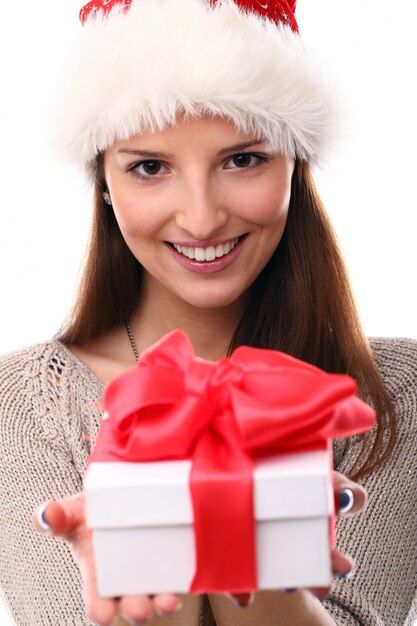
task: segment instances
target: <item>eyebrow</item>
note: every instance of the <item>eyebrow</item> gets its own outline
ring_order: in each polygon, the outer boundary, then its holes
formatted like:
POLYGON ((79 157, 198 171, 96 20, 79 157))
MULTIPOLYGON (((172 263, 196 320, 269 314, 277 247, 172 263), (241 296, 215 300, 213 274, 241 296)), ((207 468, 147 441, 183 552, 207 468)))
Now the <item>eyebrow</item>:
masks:
MULTIPOLYGON (((160 159, 165 158, 172 159, 173 155, 169 153, 165 153, 153 151, 137 149, 130 149, 125 148, 118 150, 118 153, 132 155, 140 156, 148 158, 153 158, 160 159)), ((246 142, 229 146, 220 150, 216 155, 219 156, 238 150, 242 150, 265 142, 267 140, 260 138, 262 139, 257 139, 250 142, 246 142)))
POLYGON ((266 139, 262 138, 259 138, 254 140, 250 142, 246 142, 227 147, 223 149, 218 152, 218 156, 234 151, 242 150, 247 148, 250 147, 261 144, 266 142, 266 139))

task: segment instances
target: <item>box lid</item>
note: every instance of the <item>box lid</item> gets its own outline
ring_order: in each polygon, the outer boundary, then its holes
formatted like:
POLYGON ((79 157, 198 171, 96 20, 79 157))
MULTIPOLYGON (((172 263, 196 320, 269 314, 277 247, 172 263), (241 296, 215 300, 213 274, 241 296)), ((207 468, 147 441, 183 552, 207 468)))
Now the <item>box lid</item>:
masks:
MULTIPOLYGON (((92 528, 105 528, 172 525, 188 525, 193 523, 193 514, 189 482, 192 461, 162 461, 143 463, 114 463, 98 462, 89 464, 84 483, 88 524, 92 528)), ((333 511, 333 501, 329 455, 325 450, 287 455, 281 455, 256 461, 254 473, 254 493, 255 515, 257 520, 328 516, 333 511)))

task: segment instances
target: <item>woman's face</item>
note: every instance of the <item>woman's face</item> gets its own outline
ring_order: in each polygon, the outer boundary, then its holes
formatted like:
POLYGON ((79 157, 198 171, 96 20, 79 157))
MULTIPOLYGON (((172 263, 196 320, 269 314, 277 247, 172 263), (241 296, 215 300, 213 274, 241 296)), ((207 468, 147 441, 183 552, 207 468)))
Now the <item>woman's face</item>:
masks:
POLYGON ((222 307, 236 301, 244 294, 268 262, 282 237, 286 222, 290 197, 291 178, 294 165, 293 160, 272 152, 262 138, 238 133, 230 122, 220 118, 204 118, 179 119, 177 124, 161 132, 143 134, 115 144, 104 154, 104 172, 115 215, 126 243, 144 269, 148 288, 156 285, 192 305, 201 308, 222 307))

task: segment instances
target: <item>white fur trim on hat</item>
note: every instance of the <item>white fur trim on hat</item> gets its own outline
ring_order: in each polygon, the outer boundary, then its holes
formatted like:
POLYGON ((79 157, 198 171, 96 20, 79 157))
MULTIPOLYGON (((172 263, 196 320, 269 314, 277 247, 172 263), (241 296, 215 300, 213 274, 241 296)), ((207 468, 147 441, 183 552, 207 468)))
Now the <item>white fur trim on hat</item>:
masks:
POLYGON ((115 7, 107 17, 99 14, 87 20, 73 50, 54 109, 54 141, 70 160, 91 169, 97 155, 119 140, 124 140, 142 132, 161 130, 175 122, 177 114, 183 112, 196 116, 210 114, 230 119, 239 131, 265 138, 274 149, 292 157, 313 161, 321 159, 334 130, 334 111, 332 91, 323 79, 321 71, 306 53, 300 38, 290 27, 261 18, 259 14, 244 12, 231 0, 220 1, 213 8, 204 0, 134 0, 126 13, 115 7))

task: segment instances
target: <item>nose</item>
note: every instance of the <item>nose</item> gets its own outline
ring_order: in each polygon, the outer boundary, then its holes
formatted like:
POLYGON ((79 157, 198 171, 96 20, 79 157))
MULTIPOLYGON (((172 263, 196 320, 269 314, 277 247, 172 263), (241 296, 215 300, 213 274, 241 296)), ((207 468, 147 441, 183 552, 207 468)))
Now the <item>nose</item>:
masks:
POLYGON ((227 205, 219 190, 208 180, 200 178, 185 181, 182 187, 177 200, 176 221, 177 226, 188 233, 193 239, 200 240, 209 239, 218 234, 228 221, 228 216, 227 205))

